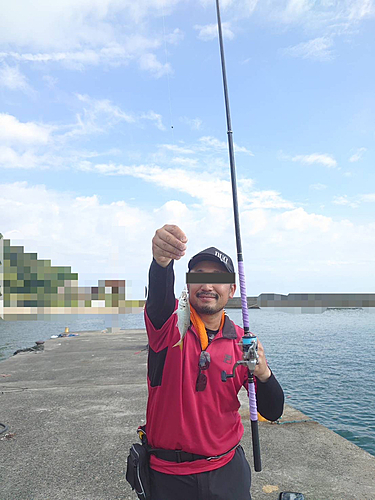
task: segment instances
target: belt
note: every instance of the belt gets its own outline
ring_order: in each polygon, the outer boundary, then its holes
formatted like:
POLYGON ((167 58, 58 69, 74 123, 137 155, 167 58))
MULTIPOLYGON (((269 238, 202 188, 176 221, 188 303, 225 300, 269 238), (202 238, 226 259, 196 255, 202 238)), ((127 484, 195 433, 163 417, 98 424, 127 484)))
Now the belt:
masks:
POLYGON ((240 444, 238 443, 228 451, 220 455, 212 456, 211 457, 190 453, 180 450, 153 449, 150 449, 149 452, 159 458, 166 461, 179 463, 184 462, 190 462, 202 459, 211 460, 215 460, 221 458, 237 448, 240 444))
POLYGON ((163 460, 171 462, 175 462, 179 463, 184 462, 191 462, 197 460, 204 459, 208 459, 209 457, 186 452, 181 450, 168 450, 159 449, 155 450, 150 450, 150 453, 163 460))

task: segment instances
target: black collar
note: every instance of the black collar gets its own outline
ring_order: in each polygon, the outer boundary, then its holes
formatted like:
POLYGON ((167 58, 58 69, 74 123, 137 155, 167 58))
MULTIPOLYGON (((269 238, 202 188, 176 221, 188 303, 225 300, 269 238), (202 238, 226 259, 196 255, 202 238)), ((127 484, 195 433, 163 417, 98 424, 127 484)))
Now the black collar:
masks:
POLYGON ((223 327, 222 334, 223 338, 233 339, 237 339, 237 334, 234 323, 233 323, 227 315, 225 315, 224 325, 223 327))

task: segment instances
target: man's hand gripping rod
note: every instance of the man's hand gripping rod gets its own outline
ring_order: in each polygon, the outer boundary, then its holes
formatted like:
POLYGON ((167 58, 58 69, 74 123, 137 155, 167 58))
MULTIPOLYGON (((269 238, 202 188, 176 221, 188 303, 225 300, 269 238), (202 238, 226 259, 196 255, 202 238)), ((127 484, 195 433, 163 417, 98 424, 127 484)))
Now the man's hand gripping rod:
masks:
POLYGON ((247 366, 248 370, 248 380, 249 402, 250 416, 252 435, 254 466, 255 471, 257 472, 261 471, 261 464, 258 427, 257 410, 255 395, 254 377, 253 375, 257 362, 258 364, 257 343, 257 337, 247 333, 242 338, 241 344, 243 352, 243 359, 236 362, 233 367, 232 374, 228 375, 226 371, 222 371, 221 376, 222 382, 226 382, 228 378, 233 378, 235 375, 236 368, 241 365, 247 366))
POLYGON ((243 359, 236 362, 233 367, 232 374, 228 375, 226 371, 222 371, 221 376, 222 382, 226 382, 228 378, 233 378, 235 375, 235 371, 237 367, 241 365, 245 365, 248 367, 249 375, 253 377, 253 375, 257 362, 258 364, 257 343, 257 337, 248 334, 244 335, 240 344, 242 346, 243 354, 243 359))

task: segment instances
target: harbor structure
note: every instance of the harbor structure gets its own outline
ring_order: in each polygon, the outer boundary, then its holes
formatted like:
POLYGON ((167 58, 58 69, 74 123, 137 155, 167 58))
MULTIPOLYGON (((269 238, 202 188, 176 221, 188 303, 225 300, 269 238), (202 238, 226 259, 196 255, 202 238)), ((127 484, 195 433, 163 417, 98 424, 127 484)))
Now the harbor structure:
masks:
POLYGON ((31 253, 25 252, 23 247, 11 245, 10 240, 6 239, 0 233, 0 318, 5 319, 36 318, 40 315, 69 314, 122 314, 141 311, 144 301, 126 299, 126 291, 131 286, 131 282, 124 280, 99 280, 96 286, 82 287, 78 286, 78 273, 73 272, 70 266, 53 266, 50 260, 38 259, 37 253, 31 253))
MULTIPOLYGON (((50 260, 38 259, 37 253, 26 253, 23 247, 12 245, 9 239, 4 239, 0 232, 0 319, 36 319, 40 316, 60 314, 121 314, 141 312, 146 300, 127 300, 127 292, 131 286, 131 282, 127 280, 99 280, 95 286, 78 286, 78 273, 73 272, 70 266, 53 266, 50 260)), ((248 308, 274 310, 297 313, 313 312, 320 313, 330 309, 363 309, 375 312, 375 294, 311 293, 294 293, 286 294, 263 293, 258 296, 247 296, 248 308)), ((226 308, 241 308, 241 297, 234 297, 228 301, 226 308)))
MULTIPOLYGON (((147 336, 145 330, 122 330, 117 333, 77 332, 78 336, 47 340, 44 351, 17 355, 1 362, 1 372, 7 375, 1 379, 1 421, 10 428, 0 436, 2 455, 1 500, 22 500, 32 498, 55 500, 77 499, 134 500, 136 496, 125 479, 126 461, 130 446, 138 440, 136 428, 145 422, 147 397, 147 336)), ((279 424, 259 422, 260 441, 264 459, 264 470, 259 474, 253 474, 252 496, 258 500, 275 500, 282 491, 303 491, 306 500, 369 500, 374 498, 374 481, 375 457, 292 407, 293 399, 289 399, 279 424)), ((252 451, 247 392, 244 388, 239 392, 240 414, 245 430, 241 444, 248 455, 252 451)))
MULTIPOLYGON (((248 308, 264 308, 270 310, 274 310, 290 312, 323 312, 329 309, 371 309, 375 308, 375 294, 360 294, 338 293, 291 293, 287 295, 270 293, 263 293, 258 296, 247 297, 248 308)), ((241 308, 241 301, 240 297, 235 297, 228 301, 227 308, 241 308)))

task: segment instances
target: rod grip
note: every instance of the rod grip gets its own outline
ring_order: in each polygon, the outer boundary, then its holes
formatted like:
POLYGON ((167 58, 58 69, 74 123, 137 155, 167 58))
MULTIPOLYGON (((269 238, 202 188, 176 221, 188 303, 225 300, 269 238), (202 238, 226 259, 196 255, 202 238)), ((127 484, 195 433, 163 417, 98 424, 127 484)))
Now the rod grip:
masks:
POLYGON ((257 419, 256 421, 251 420, 252 441, 253 447, 254 469, 256 472, 260 472, 262 470, 261 461, 260 451, 259 434, 258 427, 258 423, 257 419))
POLYGON ((247 298, 245 278, 245 272, 244 265, 243 261, 238 261, 238 270, 240 287, 241 303, 244 330, 245 329, 249 330, 249 324, 250 326, 249 318, 247 298))

